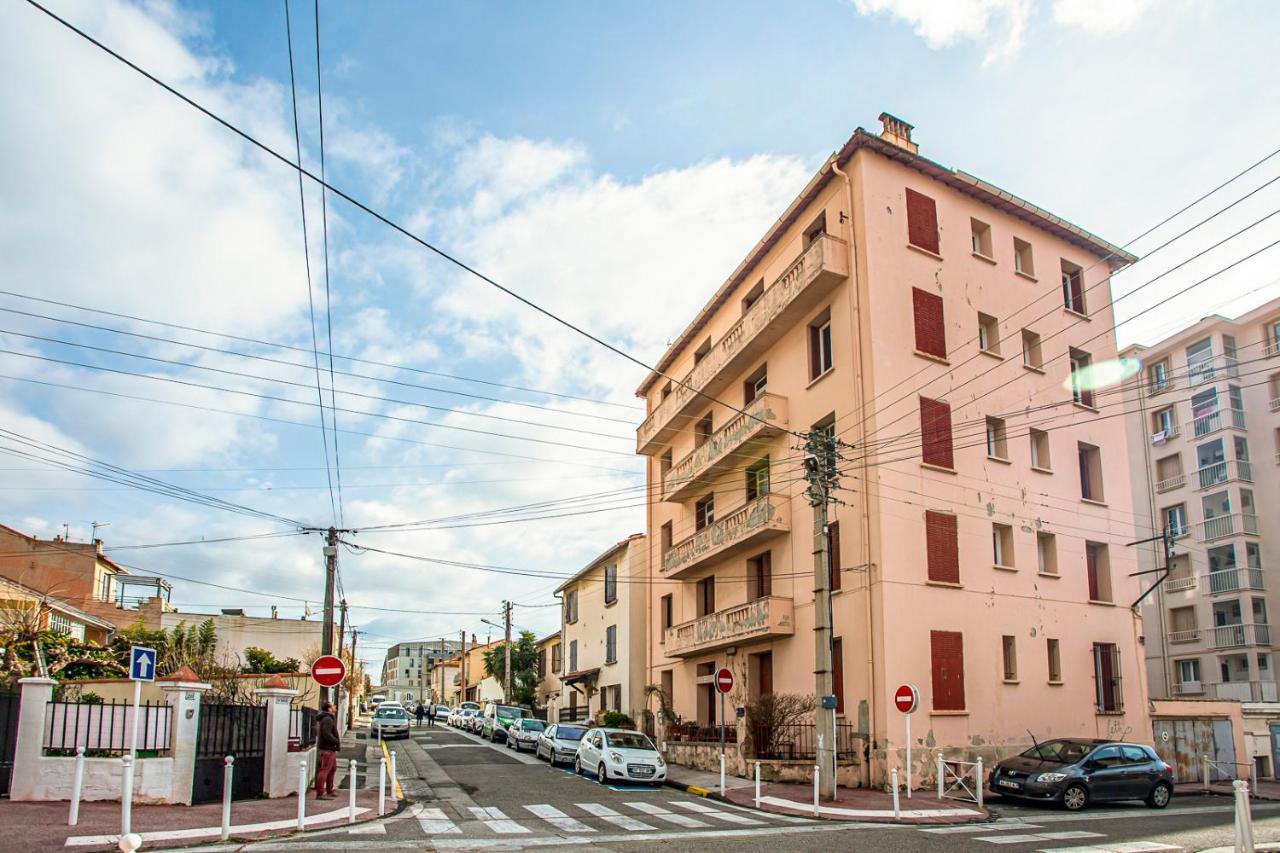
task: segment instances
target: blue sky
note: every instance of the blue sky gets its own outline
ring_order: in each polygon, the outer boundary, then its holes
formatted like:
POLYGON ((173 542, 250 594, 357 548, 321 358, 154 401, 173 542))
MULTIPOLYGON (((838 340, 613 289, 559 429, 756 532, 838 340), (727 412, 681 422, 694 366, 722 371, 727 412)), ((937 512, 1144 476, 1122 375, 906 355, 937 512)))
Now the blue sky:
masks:
MULTIPOLYGON (((803 3, 604 4, 322 3, 326 152, 330 180, 548 308, 652 361, 835 147, 885 109, 915 123, 924 155, 988 179, 1120 244, 1280 145, 1280 94, 1272 81, 1278 15, 1268 3, 1130 0, 817 0, 803 3)), ((10 72, 0 80, 0 198, 0 289, 305 348, 311 345, 296 177, 18 1, 0 10, 0 39, 10 72)), ((639 370, 544 320, 333 198, 327 210, 335 351, 381 364, 337 364, 372 378, 337 377, 339 412, 345 514, 352 527, 428 519, 636 486, 641 465, 629 453, 639 370), (595 399, 593 403, 392 369, 386 363, 595 399), (411 385, 499 397, 486 402, 411 385)), ((0 353, 0 427, 308 523, 328 523, 329 502, 309 355, 0 296, 0 348, 169 378, 170 383, 0 353), (17 309, 257 355, 257 360, 18 315, 17 309), (178 366, 32 339, 32 334, 178 361, 178 366), (36 384, 32 380, 163 400, 159 403, 36 384), (286 403, 181 382, 287 398, 286 403)), ((267 3, 51 3, 81 26, 290 155, 294 147, 282 5, 267 3)), ((108 546, 277 531, 281 526, 114 486, 12 458, 1 461, 0 522, 45 535, 67 522, 83 538, 91 520, 109 521, 108 546)), ((390 642, 472 629, 505 598, 544 605, 555 582, 343 552, 344 584, 372 659, 390 642)), ((564 575, 644 523, 634 490, 613 511, 531 523, 360 536, 364 545, 564 575)), ((293 597, 319 598, 319 546, 312 536, 116 553, 144 569, 293 597)), ((1121 327, 1121 340, 1145 340, 1216 311, 1238 313, 1278 293, 1273 253, 1121 327)), ((1122 294, 1280 205, 1280 193, 1270 186, 1219 220, 1115 279, 1122 294)), ((291 6, 304 163, 318 164, 313 8, 291 6)), ((1128 301, 1122 319, 1280 235, 1274 219, 1128 301)), ((1280 174, 1280 156, 1133 247, 1141 255, 1228 202, 1280 174)), ((175 581, 175 602, 300 611, 302 603, 175 581)), ((307 186, 313 292, 324 316, 320 197, 307 186)), ((516 620, 542 633, 556 626, 555 608, 529 609, 516 620)))

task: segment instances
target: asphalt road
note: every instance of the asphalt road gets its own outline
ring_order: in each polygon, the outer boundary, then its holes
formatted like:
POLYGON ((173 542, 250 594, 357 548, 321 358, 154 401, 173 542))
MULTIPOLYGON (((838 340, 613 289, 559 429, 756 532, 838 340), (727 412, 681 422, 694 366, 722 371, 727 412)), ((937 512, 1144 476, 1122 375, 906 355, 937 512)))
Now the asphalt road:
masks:
MULTIPOLYGON (((606 786, 566 769, 553 770, 535 758, 445 727, 414 729, 412 739, 387 744, 397 754, 397 769, 404 791, 413 804, 385 822, 248 845, 241 849, 263 852, 445 850, 570 850, 590 846, 593 850, 654 851, 663 846, 700 851, 827 851, 835 849, 878 851, 1044 851, 1086 853, 1200 850, 1232 843, 1232 803, 1224 796, 1178 795, 1168 809, 1156 812, 1137 804, 1093 807, 1080 814, 994 801, 997 822, 957 827, 929 827, 842 823, 760 813, 666 788, 606 786)), ((1280 841, 1280 803, 1257 803, 1254 808, 1257 841, 1280 841)))

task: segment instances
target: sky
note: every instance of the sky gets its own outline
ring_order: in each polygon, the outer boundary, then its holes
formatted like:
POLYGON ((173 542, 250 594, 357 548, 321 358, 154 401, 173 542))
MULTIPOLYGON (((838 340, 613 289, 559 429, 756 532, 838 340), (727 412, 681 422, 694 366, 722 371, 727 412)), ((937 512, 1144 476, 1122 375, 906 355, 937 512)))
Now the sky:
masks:
MULTIPOLYGON (((1280 89, 1273 85, 1280 11, 1267 2, 1192 0, 818 0, 683 4, 321 2, 318 63, 314 4, 281 4, 48 0, 51 10, 276 151, 318 175, 322 104, 325 175, 329 183, 529 301, 652 364, 835 148, 886 110, 915 124, 922 155, 989 180, 1143 257, 1113 280, 1120 343, 1153 341, 1210 313, 1236 315, 1280 294, 1279 215, 1280 155, 1254 166, 1280 147, 1280 89), (1172 219, 1164 220, 1239 173, 1246 173, 1172 219)), ((375 668, 392 642, 489 633, 505 598, 516 602, 515 626, 543 635, 559 626, 552 590, 611 544, 644 528, 643 466, 633 451, 643 369, 521 303, 315 184, 297 173, 20 0, 0 6, 0 408, 0 522, 29 533, 88 541, 95 520, 112 557, 140 572, 169 576, 180 610, 318 611, 324 581, 320 539, 297 527, 350 527, 339 557, 342 585, 365 657, 375 668), (83 474, 86 458, 151 478, 148 490, 83 474), (322 432, 318 399, 334 403, 337 433, 322 432), (328 488, 336 461, 342 506, 328 488)))

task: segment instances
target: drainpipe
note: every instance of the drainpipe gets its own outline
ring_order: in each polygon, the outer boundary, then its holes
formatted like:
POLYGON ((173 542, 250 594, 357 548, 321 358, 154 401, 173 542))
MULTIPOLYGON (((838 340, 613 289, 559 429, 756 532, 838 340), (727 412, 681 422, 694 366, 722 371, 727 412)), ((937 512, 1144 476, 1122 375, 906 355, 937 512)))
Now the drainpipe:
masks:
MULTIPOLYGON (((868 755, 862 767, 862 786, 871 788, 871 769, 870 752, 875 742, 876 720, 876 691, 874 670, 872 584, 874 568, 871 558, 871 529, 868 485, 869 465, 866 452, 866 433, 865 412, 858 416, 859 431, 858 442, 861 455, 862 480, 864 485, 861 516, 863 527, 863 563, 866 573, 865 595, 866 673, 868 689, 868 755)), ((838 166, 837 156, 831 158, 831 170, 844 181, 848 210, 848 249, 851 284, 851 305, 856 319, 855 329, 859 329, 862 316, 857 269, 854 220, 854 201, 851 178, 838 166)), ((855 355, 859 380, 857 384, 859 411, 866 407, 866 384, 861 339, 859 334, 855 355)))

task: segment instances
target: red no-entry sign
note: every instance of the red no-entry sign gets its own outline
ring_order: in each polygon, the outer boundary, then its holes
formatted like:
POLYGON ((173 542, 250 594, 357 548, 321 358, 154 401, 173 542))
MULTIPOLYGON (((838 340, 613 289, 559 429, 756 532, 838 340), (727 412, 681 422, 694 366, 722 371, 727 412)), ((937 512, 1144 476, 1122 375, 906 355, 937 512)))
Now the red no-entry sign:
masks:
POLYGON ((896 690, 894 696, 895 705, 900 712, 906 714, 910 714, 914 712, 918 706, 919 698, 918 690, 913 685, 907 684, 902 684, 896 690))
POLYGON ((345 663, 338 657, 333 655, 325 655, 316 659, 311 668, 311 676, 322 687, 332 687, 341 683, 345 677, 347 671, 345 663))
POLYGON ((718 692, 722 694, 727 694, 733 689, 735 680, 732 671, 727 668, 722 668, 717 671, 715 678, 715 685, 718 692))

